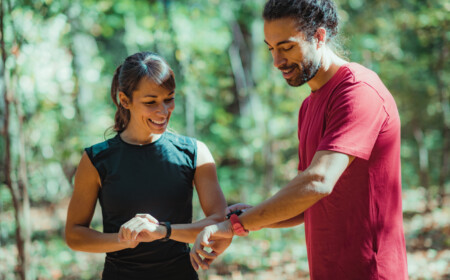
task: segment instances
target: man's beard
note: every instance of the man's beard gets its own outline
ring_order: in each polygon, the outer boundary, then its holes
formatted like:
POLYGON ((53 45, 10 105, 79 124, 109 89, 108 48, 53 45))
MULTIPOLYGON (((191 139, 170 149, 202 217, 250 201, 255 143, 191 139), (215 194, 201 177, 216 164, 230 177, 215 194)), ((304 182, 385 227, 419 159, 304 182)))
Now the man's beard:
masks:
POLYGON ((294 71, 298 71, 298 74, 289 79, 286 79, 287 83, 291 86, 296 87, 298 87, 306 83, 315 77, 315 76, 319 70, 321 65, 320 61, 315 64, 315 66, 313 60, 307 60, 309 61, 305 61, 301 62, 301 70, 298 65, 293 66, 295 67, 294 71))

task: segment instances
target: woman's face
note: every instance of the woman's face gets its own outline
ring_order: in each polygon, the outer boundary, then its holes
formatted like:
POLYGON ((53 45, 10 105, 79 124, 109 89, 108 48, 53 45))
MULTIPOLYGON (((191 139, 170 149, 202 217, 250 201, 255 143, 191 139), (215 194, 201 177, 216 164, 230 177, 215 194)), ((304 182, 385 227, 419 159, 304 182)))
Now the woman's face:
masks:
POLYGON ((119 97, 124 107, 130 111, 130 121, 128 125, 129 128, 136 129, 139 133, 144 133, 148 135, 153 134, 161 134, 166 130, 171 114, 175 107, 175 101, 174 103, 175 91, 170 91, 160 86, 146 78, 143 78, 139 83, 137 89, 132 93, 133 97, 131 103, 124 93, 120 92, 119 97))

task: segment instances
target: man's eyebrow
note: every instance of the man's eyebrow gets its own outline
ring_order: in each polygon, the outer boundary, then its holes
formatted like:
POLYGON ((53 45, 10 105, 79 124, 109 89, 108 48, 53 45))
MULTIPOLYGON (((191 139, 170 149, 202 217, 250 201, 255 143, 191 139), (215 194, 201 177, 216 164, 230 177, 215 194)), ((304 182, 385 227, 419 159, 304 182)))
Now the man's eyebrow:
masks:
MULTIPOLYGON (((143 97, 149 97, 156 98, 159 96, 148 94, 143 97)), ((174 94, 174 91, 173 91, 169 93, 168 96, 170 96, 174 94)))
MULTIPOLYGON (((276 46, 281 46, 279 45, 295 42, 289 39, 288 40, 284 40, 280 42, 277 43, 276 46)), ((264 41, 265 43, 270 46, 270 45, 265 39, 264 41)))

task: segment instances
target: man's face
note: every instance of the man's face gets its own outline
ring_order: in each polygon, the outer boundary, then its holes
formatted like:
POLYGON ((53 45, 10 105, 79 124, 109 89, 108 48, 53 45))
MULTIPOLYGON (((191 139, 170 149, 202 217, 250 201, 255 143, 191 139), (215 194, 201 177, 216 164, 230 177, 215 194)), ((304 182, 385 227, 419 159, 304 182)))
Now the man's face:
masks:
POLYGON ((320 67, 320 56, 314 43, 306 41, 305 35, 297 30, 297 24, 295 20, 290 18, 283 18, 264 22, 265 43, 267 44, 272 55, 274 66, 280 70, 289 85, 294 86, 300 86, 314 78, 320 67))

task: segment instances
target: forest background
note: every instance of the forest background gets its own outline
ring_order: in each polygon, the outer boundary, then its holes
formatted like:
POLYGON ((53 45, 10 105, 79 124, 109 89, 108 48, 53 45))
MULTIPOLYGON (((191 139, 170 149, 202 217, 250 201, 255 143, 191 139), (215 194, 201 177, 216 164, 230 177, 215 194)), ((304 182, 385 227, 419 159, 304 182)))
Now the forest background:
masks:
MULTIPOLYGON (((215 157, 220 183, 229 204, 240 202, 256 204, 275 193, 297 173, 297 117, 299 106, 310 90, 307 86, 291 89, 272 65, 272 58, 264 43, 262 14, 263 0, 150 0, 146 1, 78 0, 1 0, 0 124, 0 279, 99 279, 104 255, 75 252, 68 248, 63 239, 67 205, 72 191, 74 174, 84 148, 110 137, 105 131, 113 124, 114 108, 109 95, 111 80, 116 66, 128 55, 143 50, 155 51, 165 57, 174 69, 177 81, 177 105, 169 126, 178 133, 196 137, 207 144, 215 157)), ((449 144, 450 140, 449 73, 450 2, 439 0, 337 0, 341 22, 341 42, 349 60, 360 63, 378 73, 395 98, 400 112, 402 125, 402 144, 401 149, 404 217, 410 279, 450 279, 449 144)), ((289 229, 269 229, 256 232, 245 238, 236 238, 228 250, 208 272, 200 272, 201 279, 309 279, 303 225, 289 229)), ((91 226, 101 231, 101 219, 97 210, 91 226)), ((195 201, 194 217, 202 218, 199 202, 195 201)))

